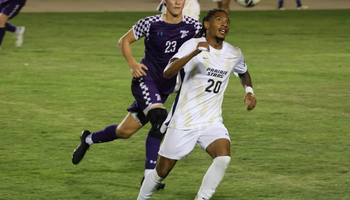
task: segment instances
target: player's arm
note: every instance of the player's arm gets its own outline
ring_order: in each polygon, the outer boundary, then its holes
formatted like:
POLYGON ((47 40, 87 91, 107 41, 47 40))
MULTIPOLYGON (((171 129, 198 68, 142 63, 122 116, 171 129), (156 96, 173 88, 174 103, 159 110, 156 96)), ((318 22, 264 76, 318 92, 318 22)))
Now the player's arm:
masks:
POLYGON ((187 55, 181 58, 175 58, 171 59, 169 63, 165 69, 163 73, 164 78, 165 78, 169 79, 178 73, 184 66, 184 65, 194 57, 199 54, 202 50, 199 50, 199 47, 204 47, 207 49, 209 49, 209 45, 205 42, 199 42, 196 49, 187 55))
POLYGON ((131 43, 137 41, 134 35, 133 29, 131 29, 123 36, 119 39, 118 43, 124 57, 128 63, 129 67, 130 67, 132 75, 137 78, 144 76, 147 76, 146 72, 143 70, 148 70, 148 69, 145 65, 138 63, 137 63, 132 54, 131 43))
POLYGON ((243 86, 246 92, 245 99, 244 97, 244 102, 247 103, 249 99, 249 101, 251 103, 248 104, 247 109, 249 111, 255 108, 257 101, 255 97, 254 96, 252 84, 251 78, 249 73, 248 70, 244 73, 239 75, 241 83, 243 86))

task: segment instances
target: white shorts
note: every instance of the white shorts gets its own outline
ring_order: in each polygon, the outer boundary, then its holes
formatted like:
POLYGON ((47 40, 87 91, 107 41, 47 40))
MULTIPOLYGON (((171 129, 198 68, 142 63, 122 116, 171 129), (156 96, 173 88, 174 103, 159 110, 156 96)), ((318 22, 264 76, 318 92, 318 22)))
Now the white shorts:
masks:
POLYGON ((204 128, 191 130, 184 130, 178 129, 168 128, 164 139, 159 151, 159 155, 170 159, 179 160, 188 156, 194 148, 196 144, 204 150, 213 142, 218 139, 226 138, 230 141, 230 137, 228 131, 225 126, 221 123, 214 123, 204 128))

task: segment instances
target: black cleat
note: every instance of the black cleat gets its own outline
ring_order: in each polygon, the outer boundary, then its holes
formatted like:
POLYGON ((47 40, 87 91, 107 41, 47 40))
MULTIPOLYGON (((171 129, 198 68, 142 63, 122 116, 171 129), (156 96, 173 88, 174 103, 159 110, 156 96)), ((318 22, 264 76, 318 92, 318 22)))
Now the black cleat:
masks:
MULTIPOLYGON (((162 183, 159 183, 156 189, 157 190, 164 189, 165 187, 165 183, 161 182, 162 183)), ((145 178, 145 177, 143 177, 141 181, 141 187, 143 182, 145 178)))
POLYGON ((92 133, 93 132, 87 131, 89 130, 84 130, 80 138, 80 144, 74 151, 72 158, 72 163, 76 165, 77 164, 82 160, 87 150, 89 149, 90 145, 85 141, 86 137, 92 133))

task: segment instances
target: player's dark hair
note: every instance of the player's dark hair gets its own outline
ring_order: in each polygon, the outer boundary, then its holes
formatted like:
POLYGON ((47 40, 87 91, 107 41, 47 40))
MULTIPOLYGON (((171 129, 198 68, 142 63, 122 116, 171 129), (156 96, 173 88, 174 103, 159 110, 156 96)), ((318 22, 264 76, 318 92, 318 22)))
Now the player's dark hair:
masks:
POLYGON ((218 12, 223 12, 227 14, 224 10, 220 9, 213 9, 209 11, 208 12, 204 18, 203 17, 202 24, 202 29, 193 37, 196 38, 204 37, 206 36, 206 32, 207 30, 204 26, 204 22, 206 21, 210 22, 209 21, 214 14, 218 12))

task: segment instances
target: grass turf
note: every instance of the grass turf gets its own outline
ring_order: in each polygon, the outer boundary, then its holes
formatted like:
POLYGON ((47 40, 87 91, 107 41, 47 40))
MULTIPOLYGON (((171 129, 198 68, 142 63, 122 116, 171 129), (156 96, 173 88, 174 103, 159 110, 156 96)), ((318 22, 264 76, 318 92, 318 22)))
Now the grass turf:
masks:
MULTIPOLYGON (((25 25, 27 30, 23 47, 16 48, 11 33, 6 34, 0 54, 0 199, 12 200, 25 199, 108 199, 129 200, 136 199, 143 174, 144 160, 144 142, 149 124, 130 139, 95 145, 89 150, 85 159, 77 167, 71 163, 71 153, 78 144, 81 130, 86 129, 96 131, 121 121, 126 114, 126 109, 133 101, 130 89, 131 73, 117 46, 117 41, 139 19, 156 13, 22 13, 10 22, 19 25, 25 25)), ((237 78, 232 77, 223 102, 223 114, 224 122, 230 132, 232 143, 232 161, 212 200, 289 200, 350 199, 350 193, 350 122, 350 25, 350 10, 311 10, 306 11, 256 11, 231 13, 231 31, 225 40, 242 49, 251 75, 258 103, 254 111, 246 112, 243 100, 244 92, 237 78)), ((193 199, 201 183, 202 178, 211 163, 210 157, 197 147, 189 157, 179 162, 165 181, 167 185, 165 190, 156 192, 152 199, 182 200, 193 199)), ((135 59, 140 60, 143 56, 143 41, 132 44, 135 59)), ((173 97, 165 105, 170 108, 173 97)))

